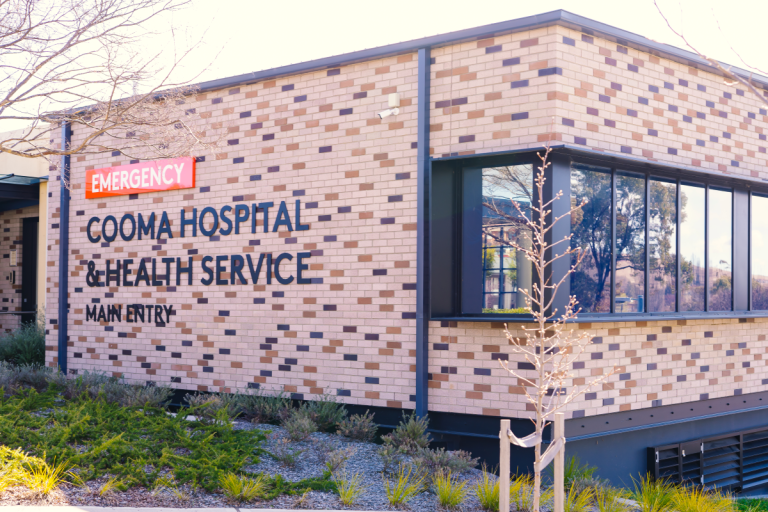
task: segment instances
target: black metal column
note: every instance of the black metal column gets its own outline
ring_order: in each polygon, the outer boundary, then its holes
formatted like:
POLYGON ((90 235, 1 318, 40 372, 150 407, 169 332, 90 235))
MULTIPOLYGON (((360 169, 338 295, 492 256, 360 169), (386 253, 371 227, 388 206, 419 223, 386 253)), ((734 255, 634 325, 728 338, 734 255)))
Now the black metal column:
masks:
MULTIPOLYGON (((68 253, 69 231, 69 207, 70 195, 69 191, 70 171, 70 156, 64 154, 61 158, 60 181, 60 226, 59 257, 58 320, 58 362, 60 370, 65 374, 67 373, 68 309, 68 253)), ((63 122, 61 133, 61 150, 69 149, 71 138, 71 125, 67 122, 63 122)))
POLYGON ((430 204, 430 173, 431 165, 429 153, 430 101, 430 75, 431 57, 429 48, 421 48, 418 52, 417 171, 417 301, 416 324, 416 399, 415 414, 420 417, 426 416, 428 412, 428 357, 429 339, 428 335, 430 311, 430 262, 429 214, 430 204))

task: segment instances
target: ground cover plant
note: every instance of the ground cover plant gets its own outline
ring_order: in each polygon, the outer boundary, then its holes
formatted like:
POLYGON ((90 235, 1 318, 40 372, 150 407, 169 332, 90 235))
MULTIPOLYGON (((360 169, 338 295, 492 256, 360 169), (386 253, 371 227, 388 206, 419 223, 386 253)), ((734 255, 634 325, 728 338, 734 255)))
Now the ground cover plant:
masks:
POLYGON ((79 478, 86 482, 107 474, 118 477, 126 486, 141 485, 150 488, 154 486, 164 468, 170 468, 179 483, 193 483, 210 491, 217 489, 219 476, 223 471, 237 471, 247 462, 258 458, 264 435, 258 431, 237 431, 228 423, 188 422, 184 415, 170 416, 165 409, 151 406, 122 407, 116 403, 108 402, 103 394, 91 399, 86 393, 77 398, 57 404, 57 391, 53 385, 49 390, 39 393, 33 389, 24 390, 11 397, 0 390, 0 441, 7 446, 24 447, 30 455, 51 460, 68 461, 79 478), (40 409, 48 412, 36 414, 40 409))

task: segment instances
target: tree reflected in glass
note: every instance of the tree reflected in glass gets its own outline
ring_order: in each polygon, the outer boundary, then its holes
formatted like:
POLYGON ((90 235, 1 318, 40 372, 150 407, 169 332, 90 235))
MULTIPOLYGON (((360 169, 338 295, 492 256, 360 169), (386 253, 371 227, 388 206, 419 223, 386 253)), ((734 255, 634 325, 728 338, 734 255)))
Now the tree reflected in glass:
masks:
POLYGON ((530 246, 530 238, 524 236, 528 229, 525 224, 526 217, 530 218, 530 207, 532 203, 533 177, 533 168, 531 164, 491 167, 482 169, 483 183, 483 272, 484 276, 483 299, 483 313, 526 313, 527 310, 522 289, 531 290, 531 264, 522 251, 515 250, 511 245, 515 242, 522 247, 530 246), (512 203, 517 203, 520 211, 512 203))
POLYGON ((571 276, 570 294, 577 298, 582 312, 587 313, 610 312, 611 235, 611 178, 610 169, 595 167, 582 164, 573 164, 571 168, 571 205, 576 206, 587 200, 587 204, 571 215, 571 247, 581 247, 584 257, 580 266, 571 276))
MULTIPOLYGON (((653 312, 674 312, 676 308, 677 241, 676 237, 677 225, 677 201, 676 195, 677 187, 675 183, 655 179, 651 179, 650 184, 649 238, 650 264, 648 311, 653 312)), ((686 198, 684 195, 683 200, 685 205, 686 198)))

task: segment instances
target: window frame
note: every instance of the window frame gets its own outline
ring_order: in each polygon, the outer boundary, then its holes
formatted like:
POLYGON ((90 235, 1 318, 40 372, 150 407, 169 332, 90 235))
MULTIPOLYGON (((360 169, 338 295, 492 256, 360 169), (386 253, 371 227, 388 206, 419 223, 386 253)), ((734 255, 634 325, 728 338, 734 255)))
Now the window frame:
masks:
MULTIPOLYGON (((734 318, 747 316, 768 317, 768 310, 752 310, 752 264, 751 238, 752 224, 752 194, 768 197, 768 186, 753 180, 719 175, 715 172, 652 163, 566 147, 556 147, 550 155, 550 167, 546 170, 545 201, 561 190, 564 196, 553 205, 570 205, 570 165, 574 162, 610 168, 612 189, 612 240, 611 313, 580 313, 577 322, 613 322, 673 319, 734 318), (615 313, 616 223, 616 175, 622 171, 645 179, 645 252, 644 313, 615 313), (650 187, 652 178, 675 183, 677 215, 676 232, 676 304, 674 312, 649 312, 650 264, 650 187), (680 312, 682 302, 680 225, 681 221, 681 182, 705 187, 705 312, 680 312), (731 190, 731 247, 732 311, 709 311, 709 191, 710 187, 731 190)), ((468 311, 461 306, 468 304, 466 272, 471 266, 464 252, 466 238, 463 218, 468 205, 464 187, 467 171, 497 166, 531 164, 536 174, 539 164, 537 150, 521 150, 483 156, 449 157, 432 160, 432 189, 442 179, 446 188, 445 177, 436 179, 439 174, 450 175, 448 180, 453 188, 453 213, 450 217, 451 247, 456 268, 447 276, 431 274, 433 301, 437 293, 449 292, 441 307, 430 310, 430 318, 437 320, 489 321, 501 322, 512 321, 520 323, 532 320, 532 315, 497 313, 482 313, 483 283, 479 283, 478 308, 468 311), (441 286, 436 287, 435 282, 444 282, 441 286)), ((554 307, 563 307, 571 290, 569 281, 560 291, 554 307)), ((433 251, 440 242, 440 232, 445 232, 444 225, 432 235, 433 257, 441 251, 433 251)), ((570 262, 553 269, 552 277, 562 276, 570 262)), ((433 209, 440 198, 433 197, 430 203, 433 209)), ((479 272, 482 277, 483 259, 479 258, 479 272)), ((560 224, 567 224, 567 234, 570 234, 570 223, 563 220, 560 224)), ((478 173, 480 191, 482 187, 482 174, 478 173)), ((553 232, 553 241, 562 238, 553 232)), ((483 247, 482 236, 478 246, 483 247)))

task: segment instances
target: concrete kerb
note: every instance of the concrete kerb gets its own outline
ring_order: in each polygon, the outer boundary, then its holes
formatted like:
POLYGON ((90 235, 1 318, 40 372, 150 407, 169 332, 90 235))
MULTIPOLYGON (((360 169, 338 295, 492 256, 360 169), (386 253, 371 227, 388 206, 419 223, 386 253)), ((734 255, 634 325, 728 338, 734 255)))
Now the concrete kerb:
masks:
MULTIPOLYGON (((295 509, 271 509, 249 508, 230 507, 222 508, 184 508, 184 509, 164 507, 108 507, 86 506, 46 506, 38 505, 34 506, 22 505, 17 506, 6 506, 2 507, 3 512, 12 512, 16 511, 31 512, 49 512, 53 511, 58 512, 178 512, 183 509, 186 512, 291 512, 295 512, 295 509)), ((348 510, 344 511, 334 510, 323 510, 317 512, 356 512, 348 510)))

